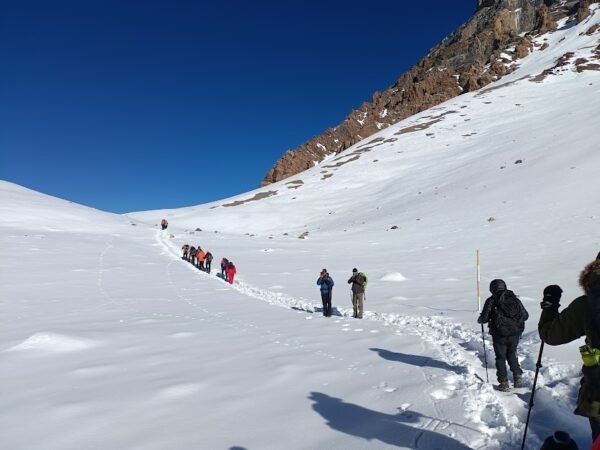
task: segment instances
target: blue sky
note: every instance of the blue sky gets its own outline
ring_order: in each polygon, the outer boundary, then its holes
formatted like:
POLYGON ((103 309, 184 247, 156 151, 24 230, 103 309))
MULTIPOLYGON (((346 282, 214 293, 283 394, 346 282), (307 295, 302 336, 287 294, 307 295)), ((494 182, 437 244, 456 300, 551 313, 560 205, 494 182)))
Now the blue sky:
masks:
POLYGON ((474 0, 432 0, 425 2, 374 0, 367 2, 320 1, 218 2, 188 1, 10 1, 0 0, 0 178, 49 194, 108 211, 118 212, 187 206, 231 196, 257 187, 268 169, 284 153, 343 120, 350 111, 393 82, 474 12, 474 0))

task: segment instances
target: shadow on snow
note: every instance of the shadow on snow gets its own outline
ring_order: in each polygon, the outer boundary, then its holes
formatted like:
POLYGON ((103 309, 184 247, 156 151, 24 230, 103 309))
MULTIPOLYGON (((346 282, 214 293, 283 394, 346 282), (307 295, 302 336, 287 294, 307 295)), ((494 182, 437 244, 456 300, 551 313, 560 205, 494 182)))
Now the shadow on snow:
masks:
POLYGON ((442 361, 437 360, 427 356, 413 355, 390 351, 388 350, 376 348, 369 349, 378 353, 381 358, 391 361, 396 361, 411 365, 422 367, 428 367, 437 368, 450 371, 459 374, 467 373, 467 368, 460 366, 454 366, 442 361))
POLYGON ((422 416, 417 413, 409 411, 403 411, 393 415, 371 410, 318 392, 312 392, 308 398, 314 402, 312 408, 325 419, 328 426, 341 432, 367 440, 378 440, 387 444, 411 449, 450 450, 469 450, 467 446, 452 438, 436 432, 415 427, 407 424, 417 424, 422 416))

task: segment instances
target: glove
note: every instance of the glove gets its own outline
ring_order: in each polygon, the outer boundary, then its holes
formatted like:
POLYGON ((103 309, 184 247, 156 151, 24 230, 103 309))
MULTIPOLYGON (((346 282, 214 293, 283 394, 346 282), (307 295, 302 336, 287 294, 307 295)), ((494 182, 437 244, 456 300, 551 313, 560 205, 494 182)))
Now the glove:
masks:
POLYGON ((543 299, 540 305, 542 309, 554 308, 558 309, 562 293, 562 289, 557 285, 549 285, 544 289, 543 294, 543 299))

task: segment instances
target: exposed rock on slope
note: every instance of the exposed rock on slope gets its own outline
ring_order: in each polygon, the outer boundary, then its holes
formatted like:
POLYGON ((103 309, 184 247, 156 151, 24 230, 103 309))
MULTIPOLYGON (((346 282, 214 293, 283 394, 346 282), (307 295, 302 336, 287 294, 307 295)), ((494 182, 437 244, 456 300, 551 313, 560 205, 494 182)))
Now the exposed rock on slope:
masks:
MULTIPOLYGON (((513 71, 515 67, 515 61, 528 55, 533 47, 527 35, 520 37, 521 33, 543 33, 556 29, 556 21, 559 17, 576 14, 581 9, 580 2, 558 2, 552 7, 553 0, 477 0, 477 11, 470 20, 438 45, 414 67, 384 92, 376 92, 370 102, 366 102, 353 112, 337 127, 329 129, 294 150, 286 152, 264 178, 262 186, 284 179, 312 167, 329 155, 336 154, 382 129, 403 119, 448 100, 462 93, 478 89, 513 71)), ((587 5, 590 0, 580 0, 587 5)))

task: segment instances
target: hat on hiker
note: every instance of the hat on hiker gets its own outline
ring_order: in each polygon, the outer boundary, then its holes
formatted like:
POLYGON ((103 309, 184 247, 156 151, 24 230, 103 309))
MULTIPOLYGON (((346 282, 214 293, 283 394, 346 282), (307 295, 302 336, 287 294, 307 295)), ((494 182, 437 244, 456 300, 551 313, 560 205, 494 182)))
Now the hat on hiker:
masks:
POLYGON ((494 279, 490 284, 490 285, 489 289, 492 294, 496 294, 501 292, 507 290, 507 288, 506 284, 503 280, 499 279, 494 279))
POLYGON ((358 271, 357 268, 353 268, 352 272, 355 273, 359 272, 358 271))
POLYGON ((567 432, 561 431, 556 431, 553 435, 546 438, 540 450, 552 450, 556 449, 573 450, 578 450, 578 446, 573 440, 567 432))

